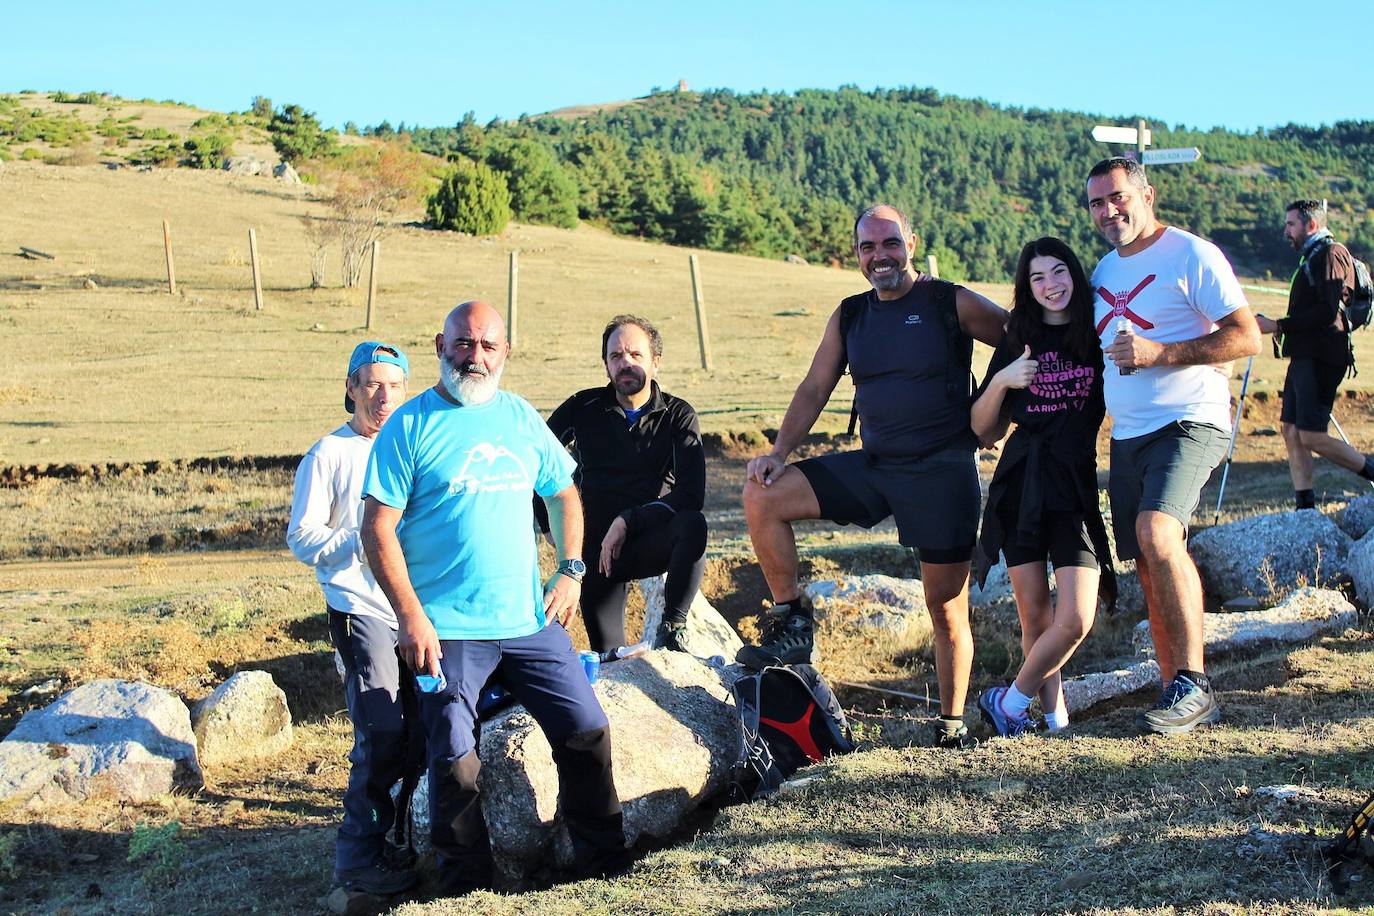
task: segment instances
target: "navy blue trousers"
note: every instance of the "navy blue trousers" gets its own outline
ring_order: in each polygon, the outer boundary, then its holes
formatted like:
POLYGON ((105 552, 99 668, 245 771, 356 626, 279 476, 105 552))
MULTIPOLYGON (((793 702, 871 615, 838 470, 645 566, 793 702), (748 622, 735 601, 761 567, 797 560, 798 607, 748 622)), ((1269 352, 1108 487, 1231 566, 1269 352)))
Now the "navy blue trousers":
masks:
POLYGON ((549 741, 560 782, 560 809, 572 842, 577 873, 589 875, 612 869, 624 861, 625 851, 621 805, 613 781, 609 725, 563 626, 553 622, 536 634, 511 640, 441 640, 441 666, 448 686, 438 694, 420 694, 420 714, 428 739, 431 833, 441 885, 446 894, 492 886, 493 870, 489 839, 478 798, 479 752, 476 707, 481 689, 492 675, 531 713, 549 741))
POLYGON ((354 743, 349 755, 351 770, 343 802, 344 818, 337 835, 335 868, 340 870, 367 867, 377 859, 389 830, 396 825, 398 843, 408 842, 410 796, 425 765, 425 740, 419 720, 413 676, 397 655, 397 632, 380 619, 329 610, 330 637, 345 666, 345 699, 354 731, 354 743), (402 790, 394 804, 389 790, 400 780, 402 790))

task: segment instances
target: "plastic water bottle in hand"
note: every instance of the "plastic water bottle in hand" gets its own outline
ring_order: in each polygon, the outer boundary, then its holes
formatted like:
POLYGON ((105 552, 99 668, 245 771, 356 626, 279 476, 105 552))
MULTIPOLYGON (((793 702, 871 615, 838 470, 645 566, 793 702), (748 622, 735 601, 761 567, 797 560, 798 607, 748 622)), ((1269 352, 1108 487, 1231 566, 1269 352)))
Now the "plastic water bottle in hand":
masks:
MULTIPOLYGON (((1118 319, 1116 326, 1116 334, 1119 336, 1133 336, 1134 332, 1130 320, 1124 317, 1118 319)), ((1139 370, 1135 367, 1119 366, 1119 374, 1123 376, 1134 375, 1139 370)))

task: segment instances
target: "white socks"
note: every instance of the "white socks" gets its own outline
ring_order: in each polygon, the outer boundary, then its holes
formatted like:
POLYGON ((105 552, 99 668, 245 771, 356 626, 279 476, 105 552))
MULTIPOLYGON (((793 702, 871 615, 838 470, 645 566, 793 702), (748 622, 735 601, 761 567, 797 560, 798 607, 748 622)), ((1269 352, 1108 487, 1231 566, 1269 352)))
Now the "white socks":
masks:
POLYGON ((1047 727, 1052 732, 1061 730, 1065 728, 1069 725, 1069 716, 1066 709, 1057 709, 1045 713, 1045 719, 1047 727))
POLYGON ((1014 718, 1024 718, 1033 699, 1020 692, 1013 682, 1006 690, 1001 699, 1002 710, 1007 715, 1014 718))

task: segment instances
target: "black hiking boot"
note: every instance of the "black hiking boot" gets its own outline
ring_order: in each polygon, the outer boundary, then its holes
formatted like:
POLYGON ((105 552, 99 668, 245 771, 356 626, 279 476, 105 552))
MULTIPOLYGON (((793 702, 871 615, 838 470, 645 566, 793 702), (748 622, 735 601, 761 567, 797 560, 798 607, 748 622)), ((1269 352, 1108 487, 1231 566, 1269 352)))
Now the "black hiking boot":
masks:
POLYGON ((363 867, 336 871, 335 878, 338 885, 348 892, 383 897, 401 893, 415 886, 419 879, 418 873, 411 868, 397 866, 383 856, 370 865, 363 867))
POLYGON ((665 620, 659 624, 655 635, 654 644, 656 648, 661 648, 690 654, 690 650, 686 646, 686 622, 671 622, 665 620))
POLYGON ((755 646, 744 645, 737 653, 735 661, 753 670, 761 670, 767 666, 793 664, 813 664, 815 659, 814 624, 804 597, 795 602, 776 605, 767 612, 759 644, 755 646))

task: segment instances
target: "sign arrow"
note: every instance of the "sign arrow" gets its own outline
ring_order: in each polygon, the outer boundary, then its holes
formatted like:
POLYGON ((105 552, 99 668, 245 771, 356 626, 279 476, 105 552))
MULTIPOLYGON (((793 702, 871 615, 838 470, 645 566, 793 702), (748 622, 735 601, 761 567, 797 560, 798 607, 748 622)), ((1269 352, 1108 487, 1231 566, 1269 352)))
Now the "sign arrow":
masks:
POLYGON ((1197 161, 1202 157, 1199 148, 1172 148, 1166 149, 1148 150, 1144 152, 1142 161, 1144 165, 1159 164, 1184 163, 1197 161))

